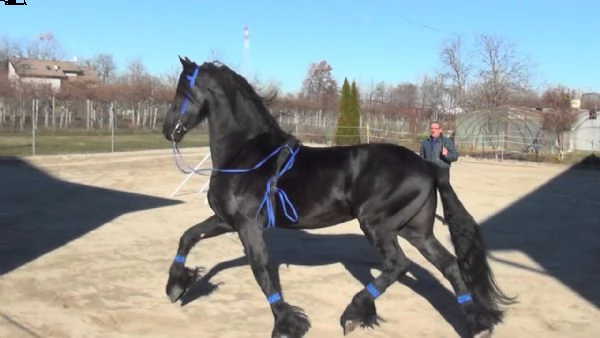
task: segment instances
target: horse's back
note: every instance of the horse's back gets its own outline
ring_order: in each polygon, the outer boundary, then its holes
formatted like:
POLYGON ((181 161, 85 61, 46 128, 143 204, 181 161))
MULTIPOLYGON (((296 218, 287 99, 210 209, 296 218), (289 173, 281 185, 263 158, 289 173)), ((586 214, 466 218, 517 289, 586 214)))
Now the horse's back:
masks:
POLYGON ((374 143, 345 146, 323 147, 304 147, 298 155, 299 164, 305 170, 309 168, 320 169, 334 169, 339 173, 351 174, 355 180, 360 176, 390 175, 389 179, 393 180, 420 176, 429 177, 431 172, 430 166, 414 152, 405 147, 387 143, 374 143))
POLYGON ((293 168, 281 179, 281 186, 296 203, 304 221, 309 223, 303 226, 318 227, 346 221, 367 214, 373 214, 375 209, 388 209, 385 213, 389 215, 396 213, 414 199, 428 194, 433 185, 433 178, 426 163, 418 155, 406 148, 391 144, 362 144, 351 146, 323 147, 303 147, 298 154, 293 168))

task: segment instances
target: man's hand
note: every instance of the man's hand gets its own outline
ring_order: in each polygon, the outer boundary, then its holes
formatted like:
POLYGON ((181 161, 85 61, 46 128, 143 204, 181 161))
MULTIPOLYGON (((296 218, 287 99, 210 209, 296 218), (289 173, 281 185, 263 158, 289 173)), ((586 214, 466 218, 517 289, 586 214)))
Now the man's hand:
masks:
POLYGON ((442 154, 443 156, 447 156, 448 154, 448 149, 445 147, 443 147, 442 150, 442 154))

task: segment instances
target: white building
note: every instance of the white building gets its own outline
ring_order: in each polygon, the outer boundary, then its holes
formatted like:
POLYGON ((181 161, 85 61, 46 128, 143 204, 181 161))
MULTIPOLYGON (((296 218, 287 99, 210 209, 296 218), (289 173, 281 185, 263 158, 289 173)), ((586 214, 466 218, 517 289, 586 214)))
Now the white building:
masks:
POLYGON ((585 109, 581 109, 578 113, 577 119, 571 132, 571 150, 580 151, 600 151, 600 119, 589 111, 585 109))

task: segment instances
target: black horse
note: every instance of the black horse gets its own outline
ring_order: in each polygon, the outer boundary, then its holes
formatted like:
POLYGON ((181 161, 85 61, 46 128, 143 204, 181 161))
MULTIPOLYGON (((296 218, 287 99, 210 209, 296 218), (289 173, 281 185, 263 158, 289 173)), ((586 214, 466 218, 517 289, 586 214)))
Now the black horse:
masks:
POLYGON ((379 323, 374 300, 408 270, 409 261, 399 245, 397 236, 402 236, 419 250, 451 282, 471 333, 477 337, 490 336, 494 326, 502 322, 504 310, 499 307, 515 302, 498 289, 486 258, 486 251, 476 222, 459 200, 450 183, 439 176, 435 167, 404 147, 388 144, 375 144, 314 148, 303 145, 292 135, 283 131, 265 106, 265 98, 259 96, 245 79, 224 65, 215 63, 197 64, 187 58, 179 58, 183 67, 174 98, 163 127, 163 133, 175 148, 189 130, 208 118, 211 155, 213 166, 207 198, 214 215, 186 230, 180 238, 177 254, 170 268, 166 291, 172 302, 177 301, 198 276, 198 271, 185 267, 185 259, 193 246, 202 240, 234 231, 238 233, 256 280, 269 303, 274 316, 273 337, 303 337, 310 327, 310 322, 302 309, 286 302, 274 277, 262 231, 273 226, 291 229, 313 229, 326 227, 357 219, 366 238, 383 256, 382 273, 354 296, 339 319, 345 335, 358 327, 372 327, 379 323), (449 253, 432 234, 437 201, 436 188, 440 193, 456 256, 449 253))

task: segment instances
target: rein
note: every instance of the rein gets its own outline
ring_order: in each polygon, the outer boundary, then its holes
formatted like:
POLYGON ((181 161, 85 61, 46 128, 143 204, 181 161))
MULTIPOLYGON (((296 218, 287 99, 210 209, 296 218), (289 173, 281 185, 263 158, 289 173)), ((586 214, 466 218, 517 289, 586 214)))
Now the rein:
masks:
MULTIPOLYGON (((277 186, 277 181, 293 166, 296 156, 300 149, 300 143, 294 139, 278 147, 252 168, 238 169, 207 168, 199 169, 195 169, 188 165, 186 165, 191 171, 185 171, 181 166, 178 160, 178 154, 180 160, 184 163, 183 157, 175 141, 172 148, 176 165, 180 171, 186 174, 194 173, 199 175, 210 176, 210 174, 204 174, 203 171, 227 173, 248 173, 261 167, 269 160, 279 153, 276 174, 271 176, 267 182, 264 196, 257 212, 256 219, 257 223, 262 210, 266 207, 267 215, 267 224, 266 228, 269 229, 276 226, 275 215, 275 194, 278 195, 285 215, 289 220, 295 223, 299 218, 296 210, 285 192, 277 186), (288 207, 290 208, 293 215, 288 214, 288 207), (285 154, 282 150, 286 150, 290 155, 285 154)), ((180 111, 178 121, 171 135, 173 141, 174 135, 187 131, 187 129, 183 123, 183 118, 187 113, 187 109, 189 105, 189 98, 186 97, 180 111)), ((186 75, 191 89, 195 86, 195 82, 200 69, 196 67, 192 76, 186 75)))

